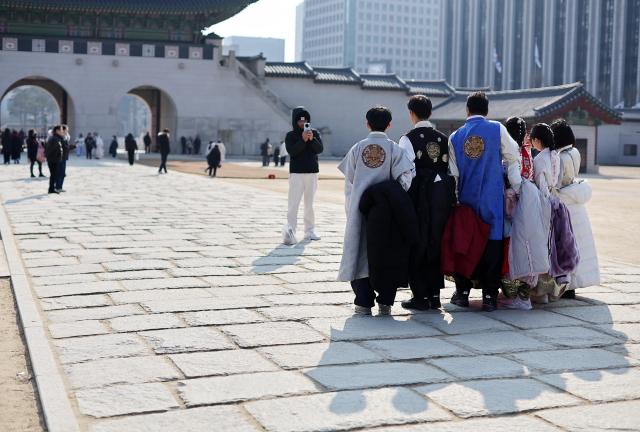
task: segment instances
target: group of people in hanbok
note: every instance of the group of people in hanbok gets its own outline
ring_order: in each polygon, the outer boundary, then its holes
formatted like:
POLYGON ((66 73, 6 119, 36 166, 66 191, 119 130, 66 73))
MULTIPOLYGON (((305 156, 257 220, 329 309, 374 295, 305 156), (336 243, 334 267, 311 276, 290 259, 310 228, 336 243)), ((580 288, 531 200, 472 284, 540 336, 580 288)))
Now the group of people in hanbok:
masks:
POLYGON ((456 289, 450 301, 460 307, 469 307, 471 289, 482 289, 482 310, 489 312, 501 308, 529 310, 533 303, 543 304, 565 298, 575 298, 575 289, 600 284, 597 253, 585 205, 591 197, 591 186, 579 176, 581 158, 571 126, 562 119, 528 126, 521 117, 511 117, 503 123, 488 120, 489 100, 485 93, 477 92, 467 96, 467 122, 448 137, 429 123, 433 106, 427 96, 412 96, 408 103, 408 114, 414 126, 397 144, 386 135, 392 120, 392 113, 384 107, 374 107, 365 115, 370 134, 350 150, 338 168, 344 173, 347 220, 343 254, 338 279, 350 282, 355 292, 355 314, 370 315, 376 302, 381 315, 390 315, 398 287, 411 287, 412 299, 402 302, 403 309, 424 310, 441 308, 440 292, 447 276, 455 282, 456 289))

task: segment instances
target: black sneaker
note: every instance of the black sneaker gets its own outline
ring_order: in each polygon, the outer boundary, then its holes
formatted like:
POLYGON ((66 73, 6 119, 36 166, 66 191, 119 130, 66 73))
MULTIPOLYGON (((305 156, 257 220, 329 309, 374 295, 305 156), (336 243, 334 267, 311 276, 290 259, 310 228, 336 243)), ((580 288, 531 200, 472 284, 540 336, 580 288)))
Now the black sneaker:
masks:
POLYGON ((410 299, 411 300, 401 302, 401 304, 402 308, 410 310, 415 310, 424 311, 429 310, 429 305, 426 301, 422 300, 418 300, 414 298, 410 299))
POLYGON ((441 301, 439 297, 431 297, 433 298, 429 299, 430 307, 432 309, 440 309, 442 306, 441 301))
POLYGON ((48 193, 51 194, 58 194, 60 193, 56 190, 49 190, 48 193))
POLYGON ((468 294, 461 294, 457 292, 455 292, 452 297, 450 301, 450 303, 460 307, 465 307, 465 308, 469 307, 469 299, 468 294))
POLYGON ((562 294, 561 298, 566 299, 575 299, 576 297, 576 295, 575 290, 567 290, 562 294))
POLYGON ((497 308, 497 298, 496 296, 492 296, 488 294, 484 294, 483 297, 482 310, 485 312, 492 312, 496 310, 497 308))

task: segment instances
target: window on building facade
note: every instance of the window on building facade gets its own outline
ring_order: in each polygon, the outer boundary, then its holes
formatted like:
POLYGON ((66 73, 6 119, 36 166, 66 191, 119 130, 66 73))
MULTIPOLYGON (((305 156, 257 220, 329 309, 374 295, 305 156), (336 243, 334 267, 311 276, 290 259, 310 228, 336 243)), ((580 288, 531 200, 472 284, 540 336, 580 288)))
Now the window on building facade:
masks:
POLYGON ((638 156, 638 145, 636 144, 624 144, 623 147, 623 156, 628 157, 634 157, 638 156))

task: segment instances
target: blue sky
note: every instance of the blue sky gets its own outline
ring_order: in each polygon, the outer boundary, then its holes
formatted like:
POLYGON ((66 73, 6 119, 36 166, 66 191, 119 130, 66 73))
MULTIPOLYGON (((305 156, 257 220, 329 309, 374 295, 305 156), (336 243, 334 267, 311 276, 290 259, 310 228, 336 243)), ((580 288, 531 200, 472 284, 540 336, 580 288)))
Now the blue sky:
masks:
POLYGON ((239 14, 223 22, 213 26, 209 29, 224 37, 233 36, 254 36, 280 38, 285 39, 285 59, 293 62, 295 55, 295 8, 303 0, 260 0, 251 5, 239 14))

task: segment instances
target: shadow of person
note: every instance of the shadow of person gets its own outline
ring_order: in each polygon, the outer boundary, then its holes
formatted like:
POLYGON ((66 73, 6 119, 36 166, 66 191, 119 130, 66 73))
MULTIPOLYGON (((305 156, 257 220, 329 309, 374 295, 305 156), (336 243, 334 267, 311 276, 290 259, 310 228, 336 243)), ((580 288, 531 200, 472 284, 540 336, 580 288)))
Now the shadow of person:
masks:
MULTIPOLYGON (((630 337, 616 326, 616 321, 624 320, 626 313, 634 313, 589 298, 589 294, 583 294, 576 300, 561 300, 544 308, 544 312, 522 312, 523 322, 500 315, 500 311, 481 316, 502 321, 520 329, 509 330, 509 334, 523 338, 522 347, 531 342, 531 348, 508 350, 500 342, 502 329, 492 331, 496 338, 483 338, 482 347, 472 341, 473 331, 457 337, 456 342, 479 354, 470 361, 457 361, 461 365, 485 370, 482 374, 466 373, 464 369, 447 368, 449 373, 456 376, 455 382, 448 384, 437 384, 418 387, 417 391, 454 411, 460 417, 468 417, 505 414, 579 404, 581 399, 596 402, 623 400, 637 397, 637 387, 627 385, 627 379, 638 380, 637 374, 631 366, 637 363, 629 358, 625 343, 630 337)), ((452 313, 450 320, 454 326, 459 313, 452 313)), ((474 317, 465 312, 465 318, 474 317)), ((457 362, 452 357, 449 364, 457 362)))
POLYGON ((310 241, 304 240, 293 246, 281 245, 276 246, 266 255, 258 258, 252 262, 251 274, 264 274, 271 273, 289 265, 294 265, 301 261, 301 257, 310 241))
POLYGON ((41 193, 43 194, 39 194, 25 197, 21 198, 7 200, 3 203, 6 205, 18 204, 24 202, 43 199, 49 195, 45 193, 41 193))
MULTIPOLYGON (((395 406, 395 411, 413 415, 427 411, 429 407, 428 401, 414 393, 398 386, 397 382, 402 382, 401 374, 404 363, 385 363, 383 357, 355 342, 381 338, 404 337, 415 333, 415 327, 403 334, 402 327, 408 327, 406 318, 396 319, 390 316, 352 316, 344 318, 338 318, 331 322, 341 322, 341 328, 332 324, 330 328, 330 343, 317 363, 317 367, 306 374, 334 393, 329 404, 329 412, 343 416, 347 416, 373 409, 385 411, 384 407, 379 407, 380 399, 376 398, 375 406, 371 406, 367 400, 371 391, 392 387, 395 395, 387 400, 395 406), (392 329, 385 334, 384 328, 392 329)), ((420 379, 407 379, 406 385, 419 383, 420 379)), ((423 326, 415 322, 415 326, 423 326)))

